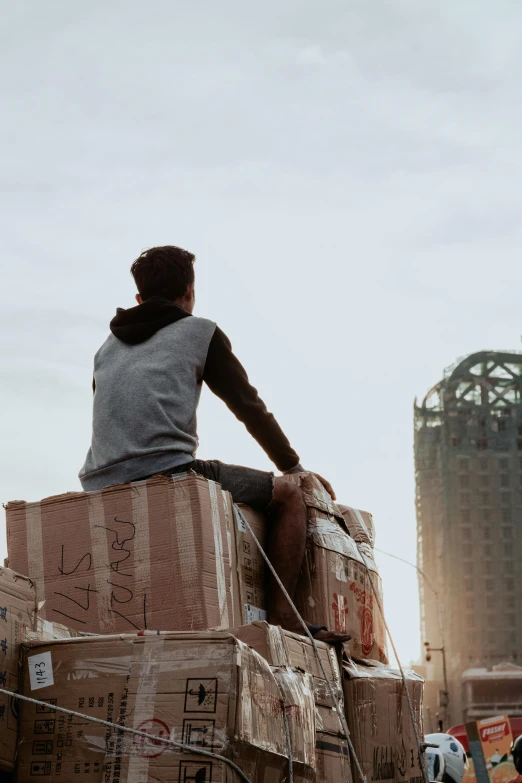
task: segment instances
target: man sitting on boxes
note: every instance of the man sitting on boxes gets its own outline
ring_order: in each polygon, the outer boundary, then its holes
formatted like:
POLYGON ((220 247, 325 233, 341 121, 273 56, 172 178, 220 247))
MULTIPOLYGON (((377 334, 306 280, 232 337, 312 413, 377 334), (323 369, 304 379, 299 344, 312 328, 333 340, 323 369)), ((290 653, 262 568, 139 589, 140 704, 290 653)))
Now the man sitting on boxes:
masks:
MULTIPOLYGON (((126 310, 119 308, 110 324, 111 334, 95 355, 93 387, 94 393, 92 444, 79 477, 85 491, 98 490, 110 485, 139 480, 159 473, 172 474, 191 470, 218 483, 230 492, 234 500, 268 512, 273 521, 269 537, 269 557, 288 593, 294 597, 306 546, 306 510, 300 487, 282 477, 245 467, 195 459, 197 446, 196 413, 203 381, 221 398, 257 441, 283 474, 303 471, 297 454, 249 381, 246 372, 232 351, 230 341, 213 321, 191 315, 195 305, 194 282, 194 254, 174 246, 147 249, 134 262, 130 268, 138 290, 136 306, 126 310)), ((278 585, 271 580, 270 621, 288 630, 302 633, 302 628, 278 585)), ((316 638, 333 644, 350 638, 322 627, 311 626, 310 630, 316 638)), ((334 497, 330 483, 318 476, 329 493, 334 497)))

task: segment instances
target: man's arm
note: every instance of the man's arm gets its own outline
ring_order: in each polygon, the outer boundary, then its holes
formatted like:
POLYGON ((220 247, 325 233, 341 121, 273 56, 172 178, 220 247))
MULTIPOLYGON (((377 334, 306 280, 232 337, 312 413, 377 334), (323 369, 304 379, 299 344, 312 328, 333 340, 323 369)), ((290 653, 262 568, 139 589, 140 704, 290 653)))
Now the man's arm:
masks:
POLYGON ((260 398, 256 389, 250 384, 246 371, 233 352, 230 341, 217 326, 210 343, 203 375, 203 379, 214 394, 220 397, 264 450, 281 472, 303 470, 297 454, 293 449, 274 417, 267 409, 264 403, 260 398))

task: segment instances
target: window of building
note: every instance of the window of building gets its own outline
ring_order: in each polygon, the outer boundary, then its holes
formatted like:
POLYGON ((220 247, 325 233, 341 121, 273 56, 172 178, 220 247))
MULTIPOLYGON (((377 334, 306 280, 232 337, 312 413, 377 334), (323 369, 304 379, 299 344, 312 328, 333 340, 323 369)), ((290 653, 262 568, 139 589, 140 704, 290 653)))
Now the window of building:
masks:
POLYGON ((468 629, 473 629, 475 626, 475 615, 473 614, 468 614, 466 617, 466 624, 468 629))
POLYGON ((488 522, 490 521, 490 511, 487 509, 483 509, 482 514, 483 521, 488 522))
POLYGON ((470 476, 468 475, 459 475, 459 485, 461 489, 465 488, 469 488, 470 484, 470 476))
POLYGON ((483 548, 483 557, 486 558, 491 558, 492 554, 492 546, 490 545, 485 545, 483 548))
POLYGON ((514 562, 512 561, 506 561, 504 564, 504 570, 506 574, 510 574, 514 573, 514 562))
MULTIPOLYGON (((486 579, 485 582, 485 588, 486 592, 493 592, 494 590, 494 580, 492 579, 486 579)), ((468 581, 472 582, 472 579, 468 581)))
POLYGON ((488 645, 492 646, 495 644, 496 640, 496 635, 495 631, 489 631, 487 635, 487 639, 488 645))
POLYGON ((511 627, 515 627, 516 623, 516 618, 515 614, 508 614, 507 616, 506 614, 506 619, 507 625, 511 627))
POLYGON ((516 642, 516 633, 515 631, 511 631, 508 635, 508 639, 510 644, 515 644, 516 642))
POLYGON ((461 549, 462 557, 465 561, 472 558, 472 548, 471 544, 464 544, 461 549))
POLYGON ((469 578, 465 578, 464 581, 464 590, 467 592, 471 592, 473 589, 473 579, 469 578))
MULTIPOLYGON (((479 467, 480 471, 484 471, 482 472, 488 471, 489 466, 488 465, 488 459, 486 458, 480 458, 479 461, 479 467)), ((522 469, 522 458, 520 461, 521 471, 522 469)))
POLYGON ((463 572, 468 576, 473 574, 473 563, 471 562, 466 562, 464 563, 463 564, 463 572))
POLYGON ((471 527, 462 527, 461 530, 462 540, 467 541, 471 540, 471 527))
MULTIPOLYGON (((489 475, 485 474, 480 476, 480 480, 479 482, 481 487, 488 487, 490 482, 489 481, 489 475)), ((521 478, 522 480, 522 475, 521 478)))
MULTIPOLYGON (((485 492, 480 494, 480 500, 481 504, 485 506, 489 505, 490 501, 490 496, 489 492, 485 492)), ((468 502, 469 504, 469 499, 468 502)))
POLYGON ((513 595, 507 595, 505 599, 505 604, 506 608, 511 609, 515 608, 515 596, 513 595))
POLYGON ((507 472, 506 474, 501 474, 500 477, 500 485, 502 488, 509 487, 510 485, 510 476, 507 472))
POLYGON ((499 469, 504 471, 509 469, 509 465, 508 460, 507 458, 500 458, 499 461, 499 469))
POLYGON ((504 545, 504 557, 507 558, 512 558, 513 556, 513 544, 509 543, 505 544, 504 545))
POLYGON ((460 511, 461 522, 469 522, 470 520, 470 513, 469 509, 464 509, 460 511))
POLYGON ((502 521, 505 522, 510 522, 512 518, 511 512, 511 508, 503 508, 502 511, 502 521))
POLYGON ((490 540, 491 538, 491 529, 488 527, 484 527, 483 530, 483 535, 485 540, 490 540))
POLYGON ((514 582, 513 578, 506 578, 505 581, 505 588, 507 592, 512 592, 514 589, 514 582))
POLYGON ((468 631, 467 634, 467 639, 468 645, 473 646, 475 641, 475 633, 472 631, 468 631))
POLYGON ((474 608, 474 599, 473 597, 470 597, 466 598, 466 608, 469 610, 473 610, 474 608))
POLYGON ((484 574, 489 575, 493 573, 492 565, 492 561, 491 560, 487 560, 483 562, 483 566, 484 574))
POLYGON ((460 496, 460 503, 461 507, 469 506, 470 502, 470 497, 469 493, 461 493, 460 496))
POLYGON ((519 497, 518 501, 519 505, 522 505, 522 492, 519 493, 519 497))
POLYGON ((495 597, 493 596, 486 596, 486 608, 487 610, 491 610, 495 608, 495 597))
POLYGON ((459 461, 459 470, 462 472, 468 472, 469 470, 469 460, 466 458, 460 458, 459 461))
POLYGON ((504 539, 512 539, 513 537, 513 528, 510 526, 504 526, 502 529, 502 534, 504 539))
POLYGON ((512 495, 511 497, 511 492, 502 492, 501 495, 501 501, 502 505, 511 505, 512 495))

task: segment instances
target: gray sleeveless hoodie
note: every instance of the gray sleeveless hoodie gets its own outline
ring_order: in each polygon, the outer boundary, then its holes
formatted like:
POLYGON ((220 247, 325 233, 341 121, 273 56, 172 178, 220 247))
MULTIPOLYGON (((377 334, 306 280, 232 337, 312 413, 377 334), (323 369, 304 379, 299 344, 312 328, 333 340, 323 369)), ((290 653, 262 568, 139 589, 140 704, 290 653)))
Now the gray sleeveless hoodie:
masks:
POLYGON ((79 476, 85 490, 97 490, 109 485, 131 481, 189 463, 193 460, 198 446, 196 414, 203 381, 222 400, 253 436, 279 469, 283 471, 298 465, 299 457, 250 382, 245 370, 233 352, 229 339, 212 321, 194 316, 162 297, 152 297, 139 306, 125 310, 120 308, 110 324, 111 334, 95 355, 93 384, 94 394, 92 443, 79 476))
POLYGON ((196 411, 201 393, 203 372, 210 342, 216 327, 212 321, 197 317, 188 317, 164 326, 142 343, 128 344, 111 334, 96 354, 94 364, 94 394, 92 443, 80 475, 83 488, 90 491, 112 484, 123 483, 193 461, 198 444, 196 411))

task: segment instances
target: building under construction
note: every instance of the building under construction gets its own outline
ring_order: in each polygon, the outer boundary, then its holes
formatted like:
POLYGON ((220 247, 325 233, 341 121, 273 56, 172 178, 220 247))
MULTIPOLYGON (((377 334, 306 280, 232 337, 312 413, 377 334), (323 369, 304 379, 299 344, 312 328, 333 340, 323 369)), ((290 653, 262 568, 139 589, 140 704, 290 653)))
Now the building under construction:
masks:
MULTIPOLYGON (((492 703, 498 706, 491 694, 498 664, 511 664, 510 669, 515 671, 522 660, 522 354, 486 351, 471 355, 445 371, 443 379, 430 390, 420 405, 415 403, 415 454, 418 557, 422 644, 431 648, 425 670, 427 678, 426 701, 431 714, 439 713, 446 726, 481 712, 488 715, 492 703), (476 680, 478 669, 489 671, 487 704, 479 705, 469 686, 471 669, 476 680), (445 706, 446 681, 450 706, 445 706)), ((522 673, 517 677, 511 676, 512 687, 503 691, 502 710, 512 715, 522 715, 522 673)))

